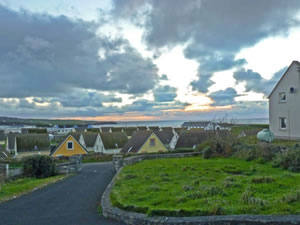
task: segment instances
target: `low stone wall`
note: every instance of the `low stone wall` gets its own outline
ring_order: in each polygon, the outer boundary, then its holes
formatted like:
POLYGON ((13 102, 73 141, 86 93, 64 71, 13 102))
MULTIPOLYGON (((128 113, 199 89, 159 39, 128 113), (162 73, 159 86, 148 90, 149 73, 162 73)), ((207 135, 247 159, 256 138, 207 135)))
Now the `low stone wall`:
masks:
POLYGON ((82 168, 82 156, 71 156, 73 157, 69 157, 69 162, 57 164, 56 167, 57 172, 60 174, 67 174, 76 172, 80 172, 82 168))
POLYGON ((149 217, 144 214, 126 211, 113 206, 110 201, 110 194, 112 189, 119 174, 122 170, 122 167, 126 165, 130 165, 141 161, 146 159, 167 158, 189 157, 198 155, 201 153, 175 153, 173 154, 166 154, 144 155, 140 155, 132 157, 125 159, 119 155, 114 157, 113 162, 115 169, 118 171, 105 191, 102 197, 101 204, 102 209, 102 213, 104 217, 113 219, 119 221, 123 222, 129 225, 284 225, 300 225, 300 216, 295 215, 285 216, 271 216, 249 215, 240 215, 218 216, 185 217, 149 217))
POLYGON ((3 181, 8 179, 11 178, 17 177, 21 175, 22 173, 22 169, 20 168, 10 168, 8 164, 0 164, 0 180, 3 181))

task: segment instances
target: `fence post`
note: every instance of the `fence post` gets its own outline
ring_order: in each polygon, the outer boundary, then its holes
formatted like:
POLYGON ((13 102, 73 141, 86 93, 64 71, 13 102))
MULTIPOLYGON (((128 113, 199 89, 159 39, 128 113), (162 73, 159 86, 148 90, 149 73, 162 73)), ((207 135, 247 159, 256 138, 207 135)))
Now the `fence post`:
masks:
POLYGON ((113 165, 115 170, 118 171, 123 165, 123 155, 117 154, 113 156, 113 165))
POLYGON ((6 178, 10 177, 9 176, 9 164, 6 164, 6 178))

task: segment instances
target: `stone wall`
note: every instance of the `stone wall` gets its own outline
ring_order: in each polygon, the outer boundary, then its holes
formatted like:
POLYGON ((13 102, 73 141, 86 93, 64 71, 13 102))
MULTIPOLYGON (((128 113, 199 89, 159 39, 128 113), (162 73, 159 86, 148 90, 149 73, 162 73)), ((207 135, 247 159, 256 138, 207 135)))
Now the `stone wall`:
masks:
POLYGON ((69 157, 69 162, 57 164, 56 167, 57 172, 60 174, 67 174, 75 172, 80 172, 82 168, 82 155, 78 156, 73 156, 69 157))
POLYGON ((22 173, 22 169, 20 168, 10 168, 8 164, 0 164, 0 181, 3 181, 7 179, 16 177, 21 175, 22 173))
POLYGON ((300 216, 295 215, 287 216, 272 216, 250 215, 240 215, 218 216, 185 217, 163 217, 159 216, 155 217, 149 217, 144 214, 126 211, 113 206, 110 201, 110 193, 120 172, 122 171, 122 167, 126 165, 131 165, 139 162, 145 160, 160 158, 175 158, 196 156, 201 153, 175 153, 173 154, 159 154, 139 155, 124 159, 122 155, 114 156, 113 161, 114 167, 117 172, 105 191, 101 201, 102 213, 104 217, 113 219, 129 225, 284 225, 300 225, 300 216))

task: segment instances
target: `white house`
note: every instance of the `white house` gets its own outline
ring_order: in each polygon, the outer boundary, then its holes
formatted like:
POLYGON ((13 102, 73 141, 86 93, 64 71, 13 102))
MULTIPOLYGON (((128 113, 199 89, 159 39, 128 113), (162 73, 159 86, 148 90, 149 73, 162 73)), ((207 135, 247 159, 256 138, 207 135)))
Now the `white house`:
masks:
POLYGON ((269 116, 270 130, 274 133, 275 137, 279 138, 288 139, 300 139, 300 81, 300 62, 296 61, 293 61, 281 78, 269 96, 269 116))
POLYGON ((99 133, 85 132, 84 131, 81 135, 81 136, 83 140, 78 141, 86 148, 88 152, 94 151, 92 152, 101 152, 103 153, 105 149, 104 150, 104 146, 101 137, 99 133))
POLYGON ((184 128, 189 129, 187 130, 194 129, 202 129, 207 131, 220 130, 229 130, 231 129, 231 125, 226 123, 218 123, 206 121, 194 122, 190 121, 192 122, 184 122, 182 126, 184 128))

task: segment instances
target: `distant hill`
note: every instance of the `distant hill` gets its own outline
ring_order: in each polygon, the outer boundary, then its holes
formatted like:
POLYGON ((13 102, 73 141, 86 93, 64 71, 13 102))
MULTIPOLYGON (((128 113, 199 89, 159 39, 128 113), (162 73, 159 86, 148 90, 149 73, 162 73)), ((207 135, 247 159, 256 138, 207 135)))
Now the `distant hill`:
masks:
POLYGON ((49 127, 54 125, 63 126, 71 126, 78 125, 76 126, 85 125, 92 125, 90 124, 96 125, 113 124, 117 124, 117 122, 111 121, 94 121, 74 120, 62 120, 56 119, 58 120, 48 119, 26 119, 22 118, 4 117, 0 117, 0 125, 29 125, 41 127, 49 127))

